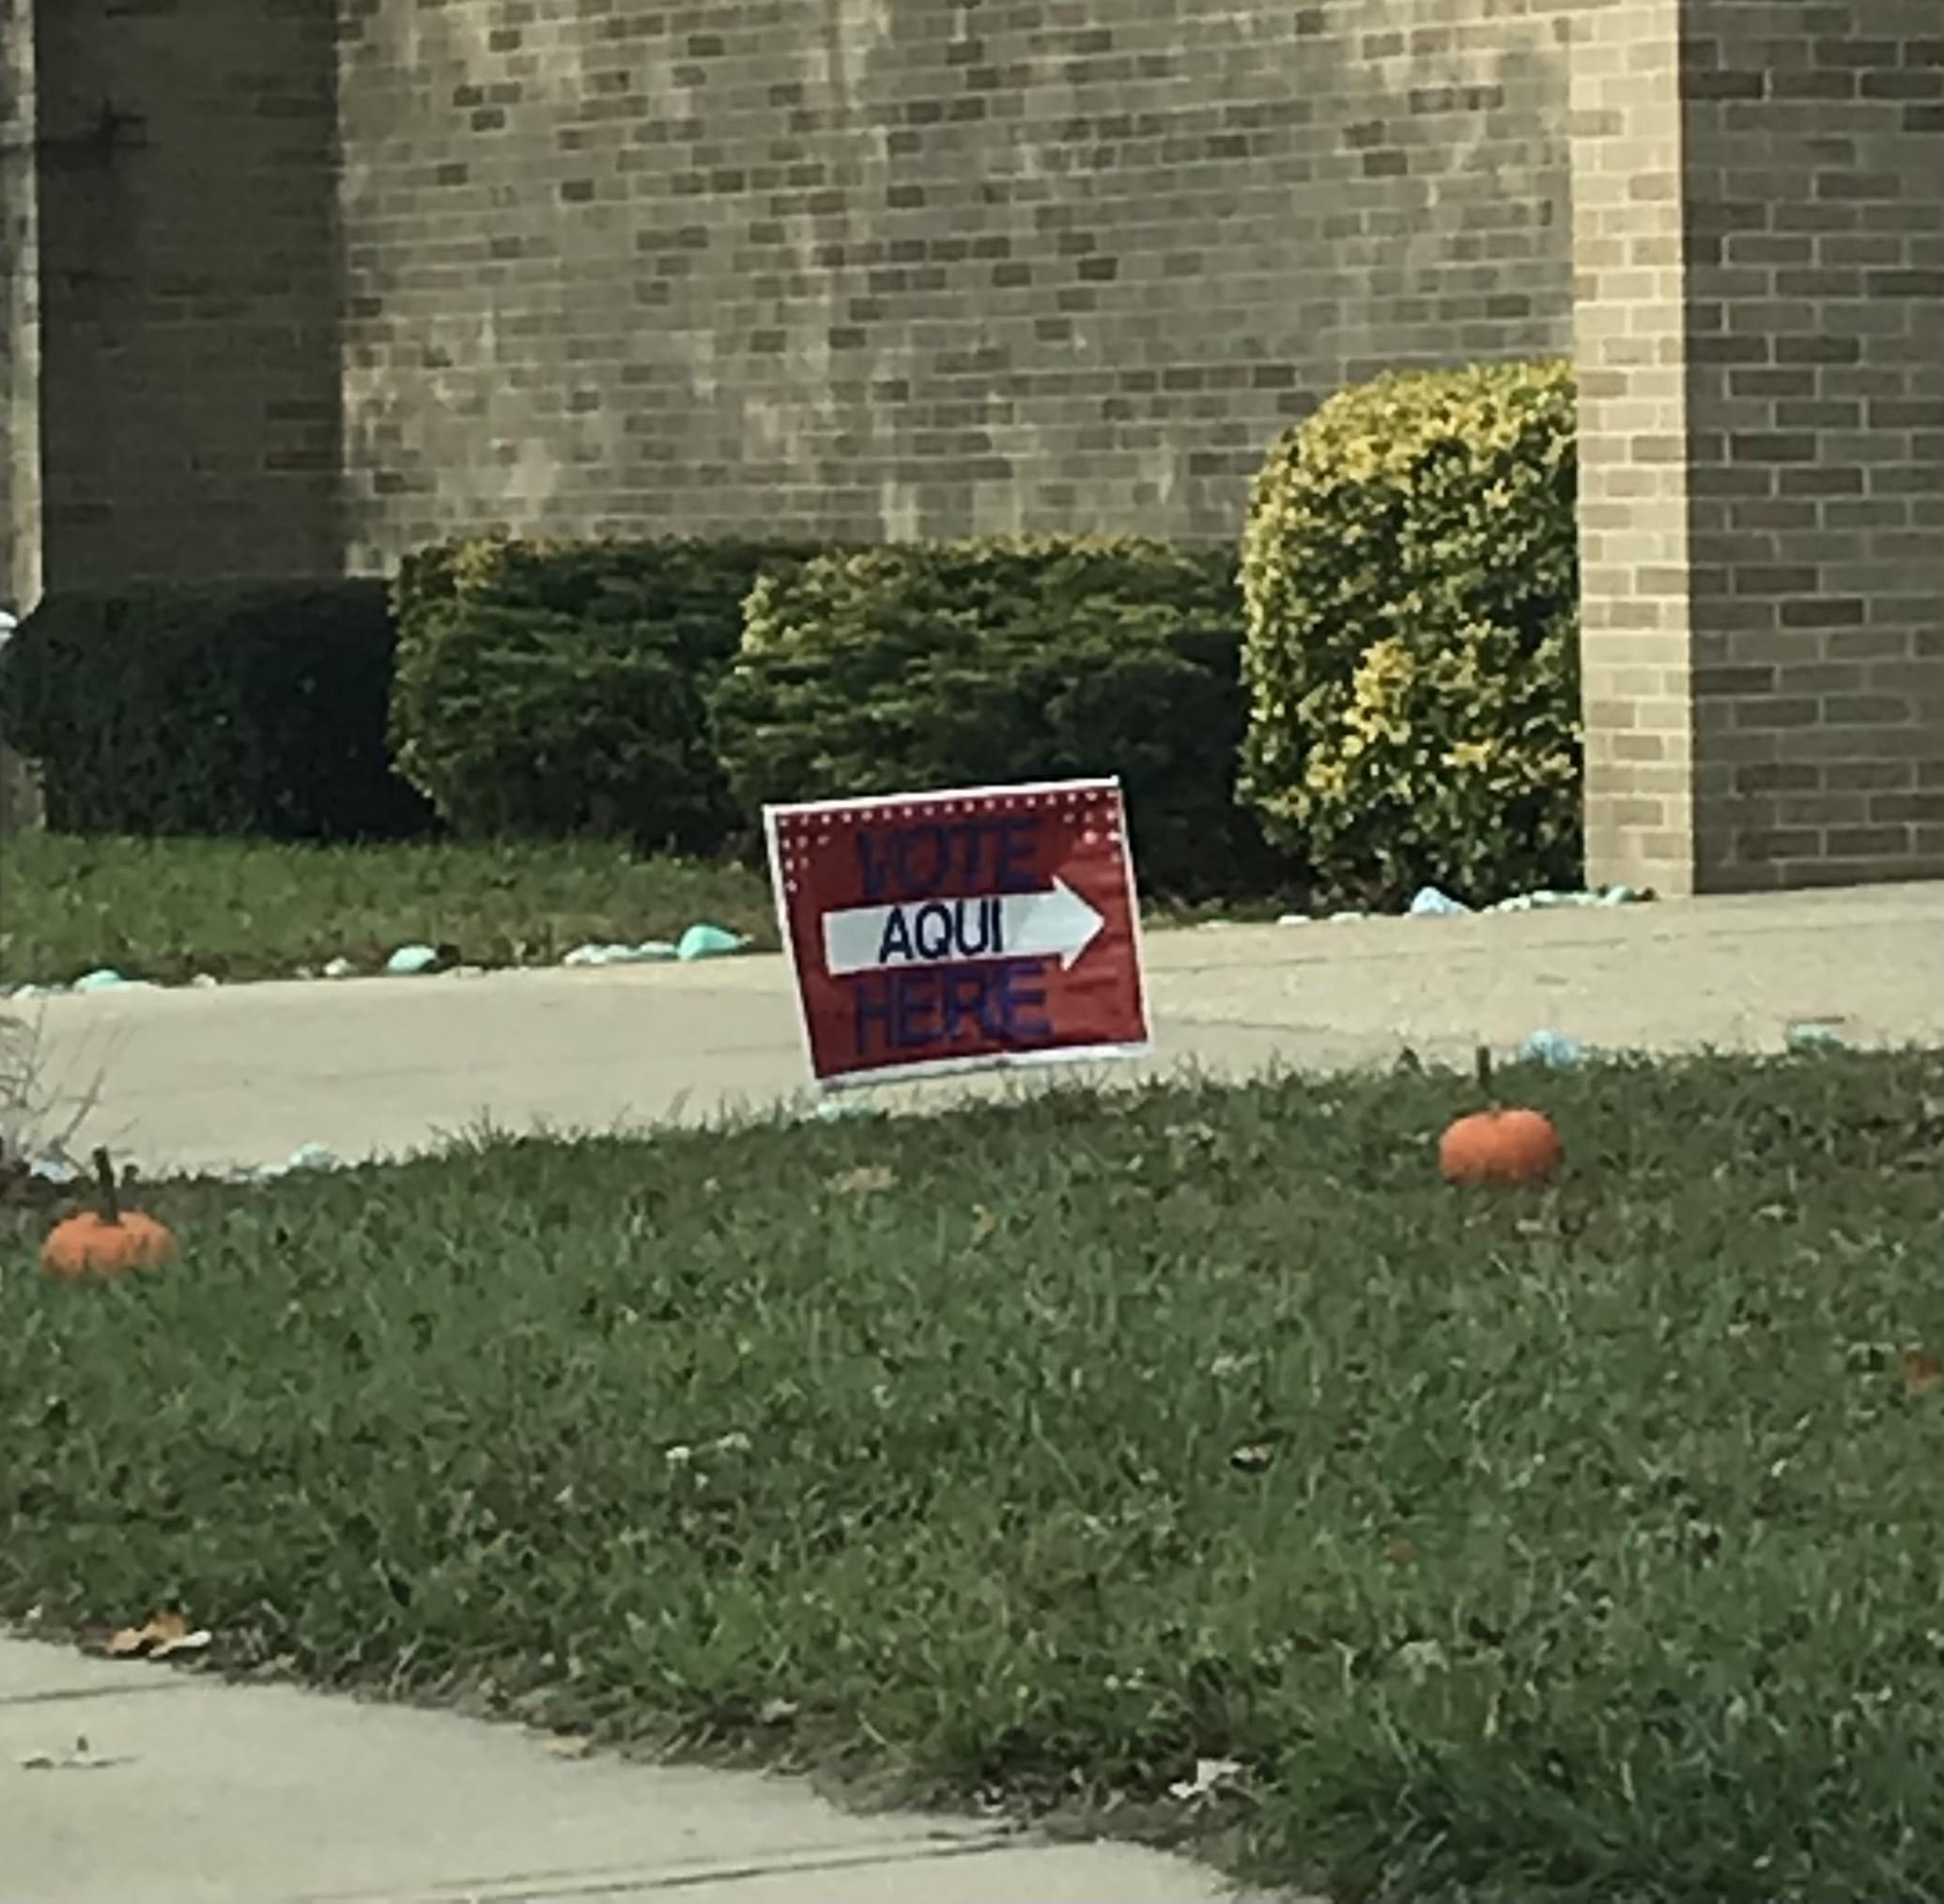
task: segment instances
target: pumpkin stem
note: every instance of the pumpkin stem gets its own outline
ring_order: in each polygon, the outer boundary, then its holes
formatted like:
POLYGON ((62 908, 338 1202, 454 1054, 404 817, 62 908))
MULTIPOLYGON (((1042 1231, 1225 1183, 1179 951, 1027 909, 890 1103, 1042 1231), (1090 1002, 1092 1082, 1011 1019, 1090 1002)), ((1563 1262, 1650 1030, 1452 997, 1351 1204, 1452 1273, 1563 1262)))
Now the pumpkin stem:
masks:
POLYGON ((107 1224, 113 1226, 121 1223, 121 1208, 111 1154, 107 1147, 97 1147, 91 1154, 100 1196, 102 1219, 107 1224))
POLYGON ((1493 1093, 1493 1078, 1491 1052, 1488 1045, 1481 1043, 1475 1046, 1474 1059, 1476 1076, 1481 1095, 1488 1100, 1491 1100, 1493 1093))

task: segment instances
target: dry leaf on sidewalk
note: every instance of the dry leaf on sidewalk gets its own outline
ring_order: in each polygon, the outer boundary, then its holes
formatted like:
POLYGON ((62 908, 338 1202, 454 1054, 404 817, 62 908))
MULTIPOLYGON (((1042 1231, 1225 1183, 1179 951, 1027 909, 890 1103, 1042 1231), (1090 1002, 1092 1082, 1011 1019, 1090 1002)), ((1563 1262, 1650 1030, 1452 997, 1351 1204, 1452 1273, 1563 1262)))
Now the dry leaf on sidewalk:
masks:
POLYGON ((1906 1392, 1913 1397, 1921 1396, 1944 1385, 1944 1364, 1937 1357, 1921 1350, 1910 1349, 1904 1351, 1901 1358, 1904 1383, 1906 1392))
POLYGON ((37 1753, 23 1757, 19 1762, 21 1769, 27 1771, 87 1771, 106 1769, 131 1762, 130 1755, 98 1756, 91 1749, 88 1739, 84 1735, 77 1738, 72 1751, 67 1754, 37 1753))
POLYGON ((192 1630, 181 1613, 164 1612, 153 1616, 143 1627, 119 1629, 105 1642, 104 1650, 110 1657, 122 1658, 145 1657, 158 1659, 183 1652, 199 1651, 212 1644, 213 1634, 205 1629, 192 1630))

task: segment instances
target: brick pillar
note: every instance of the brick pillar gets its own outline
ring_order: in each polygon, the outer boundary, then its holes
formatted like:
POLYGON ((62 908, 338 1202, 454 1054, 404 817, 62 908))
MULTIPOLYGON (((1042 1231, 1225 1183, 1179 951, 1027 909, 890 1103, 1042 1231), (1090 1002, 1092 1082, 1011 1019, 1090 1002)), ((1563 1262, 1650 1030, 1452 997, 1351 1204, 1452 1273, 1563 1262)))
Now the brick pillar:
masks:
POLYGON ((1576 22, 1574 107, 1578 351, 1581 371, 1589 873, 1680 893, 1944 874, 1944 7, 1923 0, 1585 0, 1576 22))
POLYGON ((1589 0, 1577 16, 1571 52, 1576 348, 1580 387, 1582 673, 1586 728, 1586 818, 1589 875, 1595 879, 1680 893, 1692 890, 1693 704, 1689 565, 1689 490, 1678 39, 1679 0, 1589 0))

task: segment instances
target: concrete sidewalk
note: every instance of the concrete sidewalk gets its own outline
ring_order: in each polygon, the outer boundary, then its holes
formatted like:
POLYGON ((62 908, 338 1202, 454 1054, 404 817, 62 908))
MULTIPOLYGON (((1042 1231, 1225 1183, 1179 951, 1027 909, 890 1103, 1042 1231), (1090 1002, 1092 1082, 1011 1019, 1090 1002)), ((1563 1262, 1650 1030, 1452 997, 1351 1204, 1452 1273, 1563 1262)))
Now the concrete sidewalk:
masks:
POLYGON ((1052 1845, 974 1820, 842 1813, 796 1782, 719 1771, 640 1766, 614 1758, 566 1759, 519 1728, 265 1686, 237 1686, 159 1664, 100 1661, 46 1646, 0 1639, 0 1904, 458 1904, 458 1900, 642 1899, 666 1895, 703 1904, 1213 1904, 1230 1894, 1210 1874, 1184 1861, 1119 1845, 1052 1845))
MULTIPOLYGON (((71 1091, 101 1076, 106 1093, 78 1141, 109 1143, 150 1170, 278 1163, 313 1142, 348 1159, 420 1148, 467 1127, 589 1129, 695 1118, 806 1096, 797 1019, 782 962, 751 957, 715 964, 101 994, 52 999, 39 1010, 51 1077, 71 1091)), ((1317 1069, 1392 1060, 1407 1044, 1424 1056, 1462 1062, 1481 1038, 1507 1050, 1542 1025, 1608 1047, 1780 1049, 1792 1021, 1828 1022, 1851 1043, 1944 1042, 1944 884, 1512 915, 1163 932, 1147 940, 1160 1070, 1186 1061, 1229 1076, 1280 1061, 1317 1069)), ((879 1091, 886 1105, 931 1102, 964 1084, 879 1091)))

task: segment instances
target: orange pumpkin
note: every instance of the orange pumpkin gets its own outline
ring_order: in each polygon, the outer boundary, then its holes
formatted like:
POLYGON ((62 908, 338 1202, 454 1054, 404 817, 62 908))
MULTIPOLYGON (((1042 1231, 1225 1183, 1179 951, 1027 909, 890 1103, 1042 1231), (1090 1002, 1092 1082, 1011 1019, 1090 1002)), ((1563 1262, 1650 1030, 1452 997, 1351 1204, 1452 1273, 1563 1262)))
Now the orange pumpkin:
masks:
POLYGON ((45 1240, 39 1258, 44 1274, 60 1280, 76 1281, 90 1277, 109 1278, 162 1263, 177 1255, 177 1241, 165 1225, 141 1211, 122 1209, 109 1152, 99 1148, 93 1154, 101 1209, 81 1212, 57 1224, 45 1240))
MULTIPOLYGON (((1529 1184, 1548 1179, 1563 1162, 1563 1147, 1556 1128, 1545 1114, 1534 1109, 1495 1105, 1459 1118, 1443 1132, 1438 1148, 1441 1173, 1448 1183, 1529 1184)), ((1477 1052, 1478 1077, 1483 1092, 1489 1097, 1491 1087, 1489 1052, 1482 1045, 1477 1052)))

